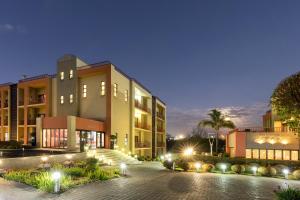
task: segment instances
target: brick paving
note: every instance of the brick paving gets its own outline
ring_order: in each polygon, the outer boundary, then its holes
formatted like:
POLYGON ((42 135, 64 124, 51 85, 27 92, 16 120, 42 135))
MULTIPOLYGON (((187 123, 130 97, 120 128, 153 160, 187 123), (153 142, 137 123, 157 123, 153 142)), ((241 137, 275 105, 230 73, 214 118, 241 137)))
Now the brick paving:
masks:
POLYGON ((5 181, 0 179, 0 200, 16 200, 20 199, 25 200, 49 199, 70 200, 92 200, 101 199, 109 200, 113 199, 122 200, 142 200, 146 199, 173 200, 177 199, 188 200, 216 200, 220 199, 225 200, 240 199, 238 200, 249 199, 263 199, 265 200, 274 199, 274 195, 273 190, 287 182, 289 185, 300 188, 300 181, 287 181, 279 179, 259 177, 255 177, 238 175, 205 174, 189 173, 177 173, 164 170, 158 163, 149 163, 138 166, 130 166, 128 170, 128 176, 124 178, 120 178, 102 182, 93 183, 72 189, 60 195, 56 195, 39 192, 32 188, 21 184, 5 181))

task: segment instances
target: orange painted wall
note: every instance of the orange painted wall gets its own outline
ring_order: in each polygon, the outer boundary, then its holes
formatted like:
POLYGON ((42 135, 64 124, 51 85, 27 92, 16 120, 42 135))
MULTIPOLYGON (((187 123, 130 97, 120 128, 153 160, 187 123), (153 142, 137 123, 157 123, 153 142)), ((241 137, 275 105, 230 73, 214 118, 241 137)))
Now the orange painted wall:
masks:
POLYGON ((79 130, 86 130, 97 131, 104 132, 105 130, 104 123, 102 122, 88 119, 82 118, 77 117, 76 120, 76 129, 79 130))
POLYGON ((46 117, 44 118, 43 119, 42 124, 43 128, 47 129, 48 128, 54 128, 67 129, 67 117, 46 117))
POLYGON ((237 132, 236 135, 236 143, 235 156, 238 157, 245 157, 246 145, 246 133, 244 132, 237 132))

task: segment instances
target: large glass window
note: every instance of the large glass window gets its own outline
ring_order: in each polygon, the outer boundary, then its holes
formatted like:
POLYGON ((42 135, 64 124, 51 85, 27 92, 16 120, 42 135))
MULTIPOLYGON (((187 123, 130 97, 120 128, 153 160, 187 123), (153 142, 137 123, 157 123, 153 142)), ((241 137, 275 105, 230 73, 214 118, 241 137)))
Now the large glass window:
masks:
POLYGON ((268 156, 267 154, 268 158, 268 159, 273 160, 274 160, 274 150, 267 150, 268 156))
POLYGON ((282 150, 275 150, 275 159, 278 160, 282 160, 282 150))
POLYGON ((125 90, 125 95, 124 93, 125 97, 125 102, 129 101, 128 100, 128 90, 125 90))
POLYGON ((255 159, 259 159, 259 150, 257 149, 253 149, 252 152, 252 158, 255 159))
POLYGON ((113 88, 113 93, 114 97, 117 97, 118 88, 118 84, 114 83, 113 88))
POLYGON ((67 148, 67 129, 43 129, 43 141, 42 143, 44 148, 67 148))
POLYGON ((72 79, 74 75, 73 70, 70 70, 69 77, 71 79, 72 79))
POLYGON ((283 160, 290 160, 290 151, 288 150, 283 150, 283 160))
POLYGON ((101 83, 101 96, 104 96, 105 94, 105 83, 103 80, 101 83))
POLYGON ((252 154, 251 149, 246 149, 246 158, 251 159, 252 158, 252 154))
POLYGON ((83 85, 83 97, 86 98, 87 96, 87 85, 83 85))
POLYGON ((60 72, 60 80, 64 80, 64 72, 60 72))
POLYGON ((60 103, 63 104, 64 104, 64 96, 61 96, 60 99, 60 103))
POLYGON ((291 160, 296 161, 298 160, 298 151, 291 151, 291 160))
POLYGON ((260 149, 260 159, 266 159, 266 150, 260 149))
POLYGON ((71 105, 74 101, 73 96, 73 95, 74 94, 70 94, 69 101, 71 105))

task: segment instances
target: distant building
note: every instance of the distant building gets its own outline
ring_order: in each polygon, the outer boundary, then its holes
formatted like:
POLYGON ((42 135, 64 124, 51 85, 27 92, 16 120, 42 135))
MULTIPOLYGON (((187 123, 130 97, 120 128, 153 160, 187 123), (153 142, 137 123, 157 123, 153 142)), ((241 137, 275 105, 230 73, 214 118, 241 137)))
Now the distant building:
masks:
POLYGON ((119 148, 125 151, 140 155, 153 157, 166 152, 166 104, 158 98, 152 95, 150 91, 133 78, 131 78, 109 62, 104 62, 93 64, 87 64, 74 55, 66 55, 57 60, 57 75, 44 75, 24 79, 15 84, 9 83, 0 85, 0 116, 0 141, 17 140, 24 144, 42 148, 65 149, 70 151, 83 150, 86 145, 92 148, 119 148))
POLYGON ((299 137, 292 131, 288 127, 288 126, 279 120, 275 113, 270 110, 263 116, 263 128, 250 128, 236 129, 230 132, 226 137, 226 152, 230 154, 230 157, 242 157, 254 159, 281 160, 291 160, 295 161, 299 160, 299 137))

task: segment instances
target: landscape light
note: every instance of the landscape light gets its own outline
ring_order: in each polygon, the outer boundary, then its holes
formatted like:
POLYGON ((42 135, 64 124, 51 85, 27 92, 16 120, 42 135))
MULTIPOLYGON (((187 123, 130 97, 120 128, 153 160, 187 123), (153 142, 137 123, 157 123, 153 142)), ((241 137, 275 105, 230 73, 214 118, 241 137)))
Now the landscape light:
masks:
POLYGON ((52 175, 52 179, 53 179, 55 184, 54 187, 54 192, 57 193, 60 191, 60 183, 61 173, 57 171, 55 173, 54 171, 52 175))
POLYGON ((134 156, 136 160, 138 157, 136 154, 135 156, 134 156))
POLYGON ((160 157, 161 160, 164 160, 165 157, 162 155, 160 157))
POLYGON ((283 168, 283 174, 284 174, 286 179, 288 179, 289 169, 285 168, 284 170, 283 168))
POLYGON ((172 162, 172 158, 168 158, 168 160, 167 158, 168 162, 172 162))
POLYGON ((72 154, 67 154, 66 157, 68 160, 71 160, 73 156, 72 154))
POLYGON ((120 166, 122 175, 124 175, 125 177, 126 173, 127 165, 125 163, 121 163, 120 166))
POLYGON ((193 155, 194 151, 193 148, 189 147, 190 148, 185 149, 183 154, 186 156, 190 156, 193 155))
POLYGON ((201 168, 201 163, 200 164, 199 162, 195 163, 196 172, 197 171, 201 168))
POLYGON ((250 169, 252 169, 254 175, 256 175, 257 171, 258 168, 255 166, 254 166, 250 169))
POLYGON ((221 168, 223 173, 225 173, 227 167, 226 164, 221 164, 220 167, 221 168))
POLYGON ((42 156, 44 157, 41 157, 42 162, 44 163, 48 161, 48 157, 46 156, 42 156))

